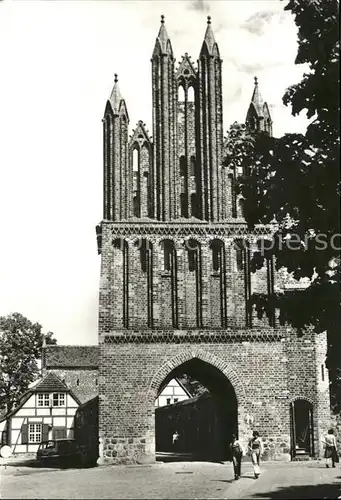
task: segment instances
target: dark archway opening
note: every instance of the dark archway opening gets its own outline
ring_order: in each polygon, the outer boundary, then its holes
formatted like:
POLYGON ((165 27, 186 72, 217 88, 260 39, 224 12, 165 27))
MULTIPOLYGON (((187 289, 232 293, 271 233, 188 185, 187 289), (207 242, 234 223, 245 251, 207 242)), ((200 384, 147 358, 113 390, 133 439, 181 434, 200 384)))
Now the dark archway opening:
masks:
POLYGON ((165 378, 158 391, 158 398, 166 392, 172 381, 176 380, 184 388, 188 391, 190 397, 176 403, 174 398, 167 398, 167 403, 160 406, 156 402, 155 417, 155 431, 156 455, 158 460, 178 460, 225 461, 230 459, 230 445, 232 434, 238 435, 237 412, 237 398, 232 385, 222 372, 212 365, 199 359, 195 358, 184 363, 175 369, 165 378), (176 431, 179 435, 177 442, 172 442, 176 431))

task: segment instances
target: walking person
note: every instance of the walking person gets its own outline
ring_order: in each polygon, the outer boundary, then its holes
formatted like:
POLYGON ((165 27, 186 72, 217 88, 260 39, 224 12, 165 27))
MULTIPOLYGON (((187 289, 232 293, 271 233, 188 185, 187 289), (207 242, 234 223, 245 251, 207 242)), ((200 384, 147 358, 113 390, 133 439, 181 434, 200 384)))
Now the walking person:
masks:
POLYGON ((253 436, 250 440, 248 446, 249 451, 250 451, 253 468, 255 480, 259 477, 260 473, 260 458, 263 453, 264 449, 263 444, 258 431, 253 431, 253 436))
POLYGON ((234 475, 235 480, 239 479, 241 475, 241 465, 243 453, 243 449, 241 444, 240 443, 237 439, 236 435, 232 434, 232 440, 230 444, 231 458, 232 463, 233 461, 234 475))
POLYGON ((322 442, 324 443, 325 447, 325 451, 324 456, 326 460, 326 466, 328 469, 330 464, 334 469, 335 465, 335 462, 339 462, 339 457, 337 451, 337 444, 333 429, 329 429, 327 434, 322 442))
POLYGON ((179 450, 179 442, 180 436, 177 430, 175 430, 172 437, 172 441, 174 452, 178 452, 179 450))

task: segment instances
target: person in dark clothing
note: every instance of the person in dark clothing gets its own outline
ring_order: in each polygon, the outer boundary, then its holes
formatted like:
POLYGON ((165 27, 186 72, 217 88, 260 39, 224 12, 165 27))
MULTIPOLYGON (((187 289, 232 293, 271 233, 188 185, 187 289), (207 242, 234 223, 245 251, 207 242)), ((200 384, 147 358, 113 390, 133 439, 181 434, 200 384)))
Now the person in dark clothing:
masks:
POLYGON ((335 465, 335 462, 339 462, 339 459, 337 451, 337 443, 336 438, 334 434, 334 430, 333 429, 329 429, 327 434, 324 439, 323 442, 325 446, 325 451, 324 456, 326 460, 326 466, 328 469, 330 464, 334 469, 335 465), (331 464, 328 463, 331 462, 331 464))
POLYGON ((231 458, 232 463, 233 461, 234 472, 234 476, 237 481, 240 478, 241 472, 241 465, 243 453, 243 449, 240 443, 235 435, 232 435, 232 440, 230 444, 231 458))

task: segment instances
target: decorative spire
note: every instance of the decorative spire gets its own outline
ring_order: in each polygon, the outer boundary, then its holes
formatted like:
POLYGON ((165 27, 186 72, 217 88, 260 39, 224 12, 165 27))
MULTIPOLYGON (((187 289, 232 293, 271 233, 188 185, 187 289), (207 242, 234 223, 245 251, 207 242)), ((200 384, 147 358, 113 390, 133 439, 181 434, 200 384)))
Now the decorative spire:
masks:
POLYGON ((272 137, 272 120, 269 108, 267 103, 263 99, 259 90, 258 78, 254 76, 254 88, 251 100, 247 114, 246 118, 246 122, 252 130, 257 130, 266 132, 272 137))
MULTIPOLYGON (((156 42, 156 46, 159 42, 161 50, 161 53, 166 54, 170 53, 171 54, 172 54, 172 50, 169 36, 168 35, 165 25, 165 19, 164 15, 161 15, 161 24, 157 38, 156 42)), ((154 51, 155 53, 155 48, 154 51)))
POLYGON ((202 47, 201 52, 203 51, 205 44, 208 52, 211 56, 213 54, 213 50, 216 43, 215 39, 211 25, 211 16, 207 16, 207 26, 204 38, 203 46, 202 47))
POLYGON ((114 84, 109 100, 112 107, 112 109, 114 113, 118 113, 120 103, 122 99, 118 84, 118 76, 115 72, 114 79, 114 84))
POLYGON ((264 102, 259 90, 258 83, 258 79, 255 75, 254 80, 254 89, 251 101, 252 105, 253 104, 255 109, 258 116, 263 116, 263 110, 264 102))

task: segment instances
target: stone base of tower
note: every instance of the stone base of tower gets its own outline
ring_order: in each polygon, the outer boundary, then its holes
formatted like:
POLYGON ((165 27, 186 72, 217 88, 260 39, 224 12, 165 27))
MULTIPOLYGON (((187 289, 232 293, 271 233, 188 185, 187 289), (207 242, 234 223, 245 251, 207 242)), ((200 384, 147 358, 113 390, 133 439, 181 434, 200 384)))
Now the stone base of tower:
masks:
POLYGON ((100 439, 100 453, 97 462, 98 465, 118 465, 151 464, 156 462, 155 447, 154 439, 147 443, 146 438, 119 437, 110 437, 108 433, 106 436, 100 439))
MULTIPOLYGON (((264 460, 284 460, 322 457, 321 439, 331 423, 329 396, 328 371, 323 367, 326 349, 326 339, 324 335, 306 334, 301 340, 292 332, 266 341, 231 341, 224 343, 137 343, 125 333, 125 342, 117 336, 106 336, 106 342, 100 345, 99 394, 99 435, 100 441, 99 464, 131 464, 155 462, 157 439, 155 432, 155 401, 162 387, 183 370, 198 380, 212 392, 219 409, 216 455, 210 455, 213 459, 226 460, 226 447, 219 444, 229 440, 232 433, 237 433, 245 448, 254 430, 258 430, 264 442, 264 460)), ((171 443, 172 433, 177 429, 170 427, 164 430, 163 442, 171 443)))

